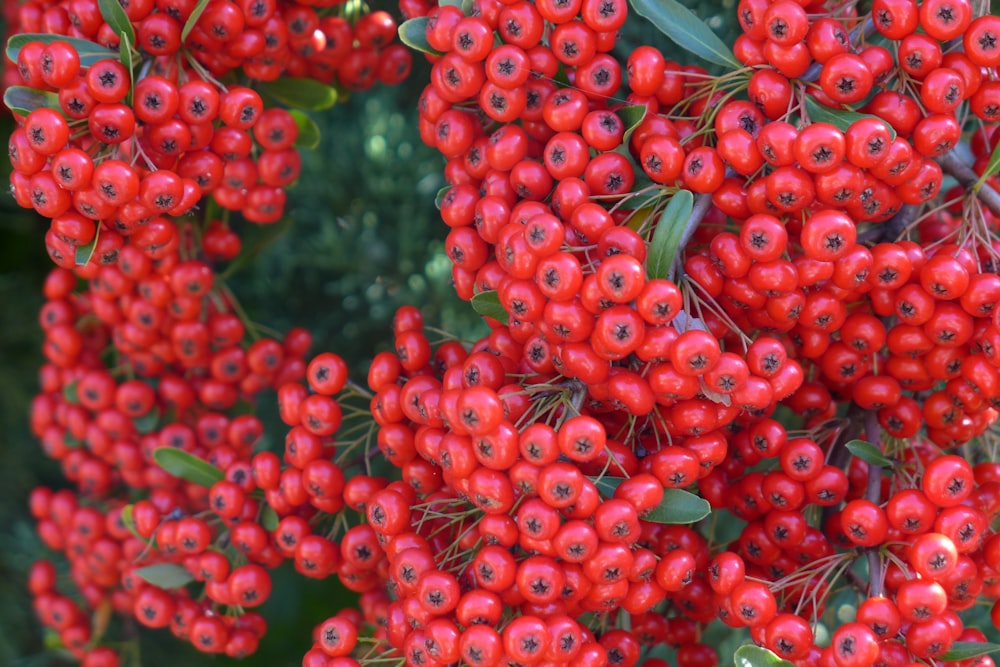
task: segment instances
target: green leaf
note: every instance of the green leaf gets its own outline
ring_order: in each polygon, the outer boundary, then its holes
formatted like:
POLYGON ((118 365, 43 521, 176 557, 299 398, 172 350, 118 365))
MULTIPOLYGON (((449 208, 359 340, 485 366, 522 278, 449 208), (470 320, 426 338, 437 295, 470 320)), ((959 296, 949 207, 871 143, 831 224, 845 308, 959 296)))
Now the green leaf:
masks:
POLYGON ((414 50, 434 55, 441 55, 441 53, 432 48, 427 41, 426 32, 427 26, 429 19, 426 17, 417 17, 403 22, 398 29, 399 38, 402 43, 414 50))
POLYGON ((185 41, 198 22, 202 14, 205 10, 210 0, 199 0, 197 4, 183 26, 181 34, 182 42, 185 41))
POLYGON ((862 440, 851 440, 845 444, 845 447, 856 457, 871 465, 886 467, 893 467, 893 461, 887 457, 874 445, 862 440))
POLYGON ((625 128, 625 132, 622 141, 623 145, 628 145, 631 136, 645 118, 647 113, 647 107, 644 105, 631 105, 620 108, 614 112, 620 118, 625 128))
POLYGON ((973 186, 973 191, 978 191, 989 178, 1000 172, 1000 142, 995 148, 994 148, 986 168, 978 180, 973 186))
POLYGON ((159 408, 154 407, 144 415, 133 420, 137 431, 142 434, 147 434, 152 432, 158 427, 160 419, 160 413, 159 408))
POLYGON ((51 628, 45 627, 43 637, 43 645, 46 649, 54 652, 59 650, 64 647, 60 634, 51 628))
POLYGON ((504 324, 508 324, 509 318, 508 314, 499 301, 497 290, 476 293, 471 300, 471 304, 475 312, 483 316, 492 318, 504 324))
POLYGON ((195 580, 186 568, 178 564, 172 563, 161 563, 140 568, 135 570, 135 574, 154 586, 164 589, 179 588, 195 580))
POLYGON ((612 498, 616 489, 621 483, 625 481, 625 478, 606 476, 598 478, 594 477, 589 478, 595 485, 600 493, 606 498, 612 498))
POLYGON ((94 238, 90 243, 83 246, 77 246, 75 256, 75 262, 77 266, 83 266, 87 265, 93 256, 100 237, 100 226, 98 225, 94 238))
POLYGON ((835 109, 822 105, 812 97, 807 95, 805 99, 806 111, 811 122, 824 122, 833 125, 845 133, 856 121, 867 118, 873 118, 884 124, 893 140, 896 138, 896 133, 892 126, 877 116, 847 110, 835 109))
MULTIPOLYGON (((123 33, 120 37, 119 51, 121 61, 128 73, 129 81, 134 83, 134 68, 132 44, 133 40, 123 33)), ((131 105, 133 98, 133 86, 130 85, 125 98, 125 104, 131 105)), ((115 0, 110 1, 117 5, 115 0)))
POLYGON ((263 528, 269 531, 274 531, 278 526, 279 518, 275 510, 269 504, 264 504, 261 508, 260 523, 263 528))
POLYGON ((954 642, 949 650, 937 658, 939 660, 949 662, 954 661, 965 660, 1000 651, 1000 644, 985 642, 954 642))
POLYGON ((734 56, 731 49, 694 13, 676 0, 629 0, 636 13, 653 23, 655 27, 683 49, 707 61, 733 69, 738 69, 743 66, 734 56))
POLYGON ((794 664, 779 657, 771 651, 761 647, 750 645, 740 646, 735 653, 734 658, 735 667, 794 667, 794 664))
POLYGON ((296 139, 294 145, 301 148, 314 149, 319 146, 321 136, 319 128, 312 118, 300 110, 294 109, 289 111, 294 119, 298 128, 298 134, 296 139))
POLYGON ((63 442, 64 446, 70 449, 77 449, 83 447, 86 443, 81 439, 75 437, 68 433, 63 436, 63 442))
POLYGON ((453 186, 449 185, 443 187, 439 189, 435 197, 434 203, 436 208, 440 210, 444 199, 451 190, 453 186))
POLYGON ((122 40, 123 42, 127 40, 129 44, 135 43, 135 32, 130 20, 118 0, 98 0, 100 12, 105 21, 122 40))
MULTIPOLYGON (((668 524, 688 524, 696 522, 711 514, 711 506, 706 500, 692 493, 677 488, 665 488, 662 500, 658 506, 651 509, 643 519, 650 522, 668 524)), ((605 476, 599 478, 595 477, 589 477, 603 497, 612 498, 617 488, 626 479, 617 477, 605 476)))
POLYGON ((11 86, 6 89, 3 98, 4 104, 14 113, 22 116, 26 116, 35 109, 45 107, 53 109, 62 113, 63 111, 59 103, 57 93, 41 91, 23 86, 11 86))
POLYGON ((242 251, 238 257, 233 260, 220 277, 224 280, 251 265, 260 254, 291 229, 294 220, 289 216, 284 216, 278 223, 265 226, 257 231, 257 235, 253 237, 253 243, 244 243, 242 251))
POLYGON ((674 488, 665 488, 663 499, 658 506, 654 508, 642 518, 645 520, 656 523, 669 524, 690 524, 701 520, 711 513, 711 507, 707 500, 685 490, 674 488))
POLYGON ((116 58, 115 53, 99 44, 91 41, 54 34, 30 33, 23 33, 10 37, 7 43, 6 54, 12 62, 16 62, 20 50, 26 44, 36 41, 48 44, 58 41, 66 42, 75 48, 81 60, 81 66, 88 67, 103 59, 116 58))
POLYGON ((79 380, 73 380, 64 387, 62 392, 64 400, 71 404, 79 404, 78 386, 79 380))
POLYGON ((209 487, 224 478, 224 474, 221 470, 209 463, 183 450, 171 447, 160 447, 153 452, 154 461, 165 471, 175 476, 204 487, 209 487))
POLYGON ((290 107, 311 110, 324 110, 330 108, 337 102, 338 96, 336 89, 312 79, 302 78, 280 78, 274 81, 262 82, 259 86, 260 92, 265 93, 276 100, 290 107))
POLYGON ((669 278, 672 266, 679 249, 679 245, 683 237, 685 228, 693 210, 694 198, 692 193, 687 190, 679 190, 671 199, 657 222, 646 258, 646 271, 649 279, 664 279, 669 278))
POLYGON ((122 522, 125 526, 132 534, 133 536, 147 544, 149 544, 155 547, 155 538, 149 539, 144 538, 137 530, 133 513, 134 511, 134 504, 130 504, 122 507, 121 518, 122 522))

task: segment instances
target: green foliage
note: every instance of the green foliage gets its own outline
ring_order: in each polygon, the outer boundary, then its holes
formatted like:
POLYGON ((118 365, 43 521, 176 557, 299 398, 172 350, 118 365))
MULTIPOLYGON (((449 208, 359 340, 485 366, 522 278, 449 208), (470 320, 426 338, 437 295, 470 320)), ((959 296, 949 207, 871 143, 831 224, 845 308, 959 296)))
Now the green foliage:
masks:
POLYGON ((676 0, 632 0, 631 4, 635 12, 649 20, 676 44, 689 53, 709 62, 734 70, 740 68, 741 64, 732 53, 732 49, 715 34, 700 17, 676 0))
MULTIPOLYGON (((701 497, 682 489, 672 488, 667 488, 660 503, 649 511, 643 518, 648 521, 666 524, 690 524, 698 522, 708 516, 712 511, 709 503, 701 497)), ((619 485, 624 482, 624 478, 606 476, 599 478, 592 478, 600 493, 610 499, 619 485)))
POLYGON ((168 447, 161 447, 153 452, 153 457, 159 466, 170 474, 200 486, 209 487, 224 478, 223 471, 211 464, 185 451, 168 447))
POLYGON ((666 279, 672 276, 673 268, 684 233, 692 212, 694 201, 692 193, 687 190, 679 190, 671 198, 658 221, 650 245, 646 262, 647 276, 651 279, 666 279))
MULTIPOLYGON (((5 320, 0 329, 0 362, 4 381, 0 383, 0 486, 0 545, 0 602, 0 664, 28 667, 28 656, 44 655, 41 630, 30 613, 31 605, 25 586, 27 569, 32 561, 44 552, 27 512, 26 499, 31 489, 37 484, 62 485, 59 466, 42 456, 28 428, 29 401, 37 387, 37 370, 42 362, 37 315, 42 302, 40 286, 51 263, 44 251, 45 224, 38 218, 18 208, 12 198, 3 196, 0 200, 0 235, 5 240, 0 246, 0 303, 4 304, 5 320)), ((11 120, 4 117, 0 130, 6 136, 12 129, 11 120)), ((4 159, 0 177, 5 180, 9 177, 10 163, 4 159)), ((57 664, 47 658, 34 664, 57 664)))
POLYGON ((782 659, 769 650, 761 647, 751 645, 747 645, 739 648, 735 653, 734 660, 737 667, 793 667, 792 663, 782 659))
POLYGON ((3 101, 7 108, 19 115, 26 116, 37 108, 45 107, 60 110, 57 93, 45 92, 22 86, 11 86, 4 92, 3 101))
MULTIPOLYGON (((261 251, 251 265, 228 280, 254 319, 280 331, 307 323, 315 338, 315 349, 335 350, 347 360, 357 378, 363 381, 367 360, 391 345, 391 319, 396 308, 407 303, 419 306, 429 324, 467 337, 484 330, 471 307, 457 299, 450 284, 451 264, 443 249, 447 231, 434 207, 434 195, 444 184, 441 156, 420 141, 417 129, 416 103, 420 88, 411 85, 393 89, 378 89, 349 98, 327 112, 313 115, 322 130, 318 149, 303 153, 302 177, 289 194, 289 230, 261 251)), ((244 248, 253 246, 252 236, 268 234, 269 228, 250 229, 244 248)), ((428 74, 415 71, 414 82, 428 74)))

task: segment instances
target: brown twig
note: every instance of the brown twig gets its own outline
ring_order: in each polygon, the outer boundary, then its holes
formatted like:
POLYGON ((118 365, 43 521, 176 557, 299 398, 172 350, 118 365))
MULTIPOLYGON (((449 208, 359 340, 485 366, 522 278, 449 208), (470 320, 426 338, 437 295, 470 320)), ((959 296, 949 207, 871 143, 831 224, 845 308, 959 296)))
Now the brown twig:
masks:
MULTIPOLYGON (((959 157, 953 149, 934 159, 942 168, 944 173, 950 175, 956 179, 961 187, 967 190, 972 189, 978 183, 980 178, 971 167, 965 164, 959 157)), ((977 198, 995 215, 1000 216, 1000 193, 991 186, 984 182, 976 191, 977 198)))
MULTIPOLYGON (((873 547, 866 550, 869 572, 869 596, 874 597, 881 596, 883 587, 882 558, 878 548, 873 547)), ((882 466, 868 462, 867 478, 865 498, 871 502, 879 504, 881 500, 882 476, 882 466)), ((877 414, 874 410, 867 410, 864 416, 864 427, 866 440, 881 452, 882 448, 881 439, 881 427, 878 421, 877 414)))
POLYGON ((919 216, 922 206, 906 204, 895 215, 885 222, 874 224, 858 236, 859 243, 869 243, 894 242, 898 240, 919 216))

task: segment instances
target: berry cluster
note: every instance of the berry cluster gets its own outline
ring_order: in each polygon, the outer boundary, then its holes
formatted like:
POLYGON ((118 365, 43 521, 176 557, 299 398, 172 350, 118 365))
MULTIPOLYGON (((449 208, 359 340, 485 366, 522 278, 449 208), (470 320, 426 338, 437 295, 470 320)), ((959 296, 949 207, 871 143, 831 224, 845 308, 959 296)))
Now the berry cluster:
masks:
MULTIPOLYGON (((989 591, 988 525, 996 513, 992 457, 999 385, 996 333, 1000 284, 991 155, 996 144, 996 16, 974 18, 968 1, 875 3, 869 16, 857 16, 854 6, 742 0, 737 11, 743 32, 734 49, 744 67, 719 77, 668 60, 653 46, 641 46, 622 64, 609 54, 626 11, 624 2, 481 2, 467 16, 449 5, 430 10, 425 23, 426 46, 435 69, 421 99, 421 136, 445 156, 450 187, 439 200, 457 291, 524 347, 525 387, 583 383, 582 411, 602 421, 609 435, 604 473, 632 478, 651 472, 662 488, 688 487, 747 522, 739 538, 709 564, 688 557, 684 589, 714 604, 706 616, 695 604, 669 606, 681 617, 750 627, 754 640, 797 664, 886 665, 945 655, 953 641, 977 638, 956 615, 989 591), (861 555, 869 556, 866 620, 892 608, 903 620, 886 628, 878 620, 843 625, 826 648, 815 647, 811 628, 836 577, 861 555), (956 153, 969 117, 977 118, 971 169, 956 153), (976 470, 953 450, 971 445, 985 461, 976 470), (939 199, 945 173, 960 183, 939 199), (623 78, 632 92, 623 100, 615 97, 623 78), (504 317, 480 304, 496 300, 504 317), (875 32, 894 44, 871 44, 875 32), (663 262, 664 247, 681 253, 663 262), (783 406, 805 418, 790 421, 783 406)), ((658 575, 677 553, 640 539, 657 556, 658 603, 668 587, 658 575)))
MULTIPOLYGON (((291 75, 294 86, 333 100, 333 84, 352 91, 403 80, 412 57, 395 39, 396 24, 388 14, 329 7, 321 19, 318 8, 298 3, 127 3, 127 7, 75 1, 20 4, 8 52, 13 58, 5 99, 18 123, 9 141, 12 193, 18 203, 49 219, 46 248, 57 268, 48 275, 39 320, 44 336, 41 391, 32 404, 31 427, 47 456, 58 461, 73 490, 36 489, 29 501, 43 544, 64 556, 77 594, 63 588, 53 561, 41 560, 31 570, 29 585, 38 617, 86 667, 117 667, 124 657, 104 636, 111 613, 133 617, 145 626, 170 630, 202 651, 240 657, 253 653, 268 624, 254 609, 271 594, 270 570, 296 555, 271 537, 279 517, 314 496, 322 471, 305 463, 331 453, 331 435, 341 425, 333 380, 313 384, 319 395, 302 403, 302 427, 289 434, 290 464, 307 470, 305 479, 282 474, 283 495, 265 484, 268 461, 253 459, 264 427, 252 408, 262 390, 279 391, 283 401, 304 387, 311 336, 304 328, 266 336, 245 314, 221 276, 223 264, 238 257, 242 244, 230 214, 255 224, 276 223, 283 215, 287 189, 299 175, 298 135, 316 129, 302 112, 264 105, 261 93, 294 103, 297 97, 265 83, 291 75), (205 584, 196 596, 185 587, 190 581, 205 584)), ((337 508, 314 497, 314 506, 333 513, 337 508)), ((329 354, 313 362, 333 366, 329 354)))
MULTIPOLYGON (((52 219, 49 252, 59 265, 45 287, 46 365, 31 419, 35 433, 86 498, 39 489, 31 502, 45 544, 66 554, 88 607, 108 605, 212 652, 252 653, 266 625, 253 608, 270 595, 269 570, 289 558, 306 578, 336 577, 361 600, 317 625, 303 667, 498 665, 665 666, 668 647, 681 667, 711 667, 721 659, 701 634, 712 624, 738 629, 779 658, 807 667, 890 667, 958 660, 984 667, 994 662, 967 648, 986 639, 965 613, 984 600, 1000 628, 1000 467, 996 454, 1000 400, 1000 246, 997 241, 1000 18, 976 15, 969 0, 876 0, 864 16, 853 3, 740 0, 734 54, 678 5, 669 23, 645 0, 632 4, 670 36, 731 71, 716 77, 645 44, 620 61, 614 51, 630 10, 624 0, 475 0, 467 7, 406 0, 401 35, 431 59, 431 79, 419 99, 420 133, 447 160, 440 207, 456 291, 483 315, 492 332, 467 347, 449 336, 432 344, 418 309, 402 308, 394 319, 393 348, 371 361, 367 390, 349 381, 346 361, 326 352, 307 362, 308 332, 261 338, 208 263, 238 253, 240 239, 218 220, 197 228, 183 215, 204 195, 256 222, 273 222, 298 171, 295 115, 263 106, 254 88, 218 84, 237 67, 253 79, 270 80, 273 66, 329 82, 327 52, 348 42, 312 7, 276 6, 257 24, 259 5, 209 4, 193 23, 183 65, 150 49, 169 16, 183 27, 195 11, 158 6, 127 16, 147 57, 135 84, 122 58, 84 60, 71 41, 26 40, 18 52, 19 70, 32 88, 58 88, 57 105, 33 109, 11 139, 15 196, 52 219), (275 389, 286 433, 283 452, 253 451, 264 425, 240 406, 266 388, 275 389), (819 637, 831 592, 847 584, 856 591, 856 615, 819 637), (286 27, 287 62, 253 52, 273 19, 286 27), (700 520, 714 509, 735 516, 736 534, 723 540, 700 520), (146 496, 126 505, 126 488, 146 496)), ((91 667, 116 664, 116 655, 93 645, 81 606, 55 589, 54 566, 41 562, 30 577, 39 616, 91 667)), ((337 81, 398 81, 410 68, 404 51, 387 46, 377 68, 369 55, 392 39, 391 20, 374 12, 353 25, 354 52, 365 52, 365 77, 342 64, 337 81)), ((128 31, 99 27, 84 35, 118 47, 128 31)), ((25 24, 54 22, 25 10, 25 24)))
MULTIPOLYGON (((431 350, 417 313, 404 308, 395 318, 395 353, 381 353, 372 364, 368 380, 374 393, 370 410, 379 426, 377 450, 402 473, 402 482, 354 476, 345 489, 345 502, 365 513, 368 523, 348 531, 340 542, 343 558, 371 573, 362 598, 362 618, 338 613, 317 629, 314 646, 302 663, 309 667, 331 664, 329 658, 348 654, 365 622, 377 628, 369 655, 398 655, 411 665, 441 664, 496 665, 507 662, 579 665, 636 664, 642 645, 658 642, 669 623, 652 609, 670 595, 711 615, 710 600, 698 586, 689 586, 696 561, 707 566, 709 555, 705 539, 689 528, 645 520, 663 501, 665 484, 652 473, 638 471, 634 454, 609 436, 606 422, 580 411, 585 389, 582 384, 523 384, 517 376, 533 375, 521 345, 502 327, 468 349, 451 340, 431 350), (640 638, 621 630, 593 628, 582 616, 613 614, 622 608, 632 614, 634 628, 648 629, 640 638), (657 559, 663 549, 676 549, 670 559, 657 559), (365 495, 354 493, 354 485, 364 486, 365 495)), ((675 634, 685 653, 714 661, 714 651, 696 641, 692 628, 675 634)))
POLYGON ((15 51, 17 71, 24 84, 42 97, 8 141, 13 168, 12 191, 19 204, 53 220, 46 244, 55 263, 72 269, 77 260, 75 249, 95 244, 96 264, 111 264, 126 240, 153 255, 177 243, 178 235, 173 219, 187 214, 203 196, 257 224, 275 223, 284 213, 287 187, 299 177, 300 160, 296 147, 299 131, 298 119, 283 108, 264 109, 261 97, 254 88, 220 82, 238 67, 250 81, 269 82, 284 76, 308 77, 299 84, 336 96, 317 81, 359 91, 377 82, 398 83, 410 72, 410 53, 400 44, 392 44, 397 25, 385 11, 356 16, 353 26, 346 16, 320 17, 313 7, 296 3, 234 3, 227 0, 205 4, 197 14, 194 3, 133 3, 117 18, 127 26, 115 32, 94 3, 22 4, 15 51))

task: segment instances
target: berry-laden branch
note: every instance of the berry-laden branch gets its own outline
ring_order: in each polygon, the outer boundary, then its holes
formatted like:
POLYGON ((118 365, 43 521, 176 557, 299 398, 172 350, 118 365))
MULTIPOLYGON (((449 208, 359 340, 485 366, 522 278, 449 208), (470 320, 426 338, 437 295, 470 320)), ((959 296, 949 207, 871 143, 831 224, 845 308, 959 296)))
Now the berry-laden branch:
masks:
POLYGON ((257 256, 240 250, 244 223, 274 224, 300 178, 299 148, 318 143, 318 126, 285 106, 321 111, 339 92, 401 81, 410 73, 393 17, 362 2, 25 0, 16 14, 30 26, 74 35, 16 35, 8 47, 22 84, 5 97, 19 124, 8 140, 16 202, 49 218, 46 247, 56 266, 43 286, 44 365, 29 423, 45 454, 64 468, 67 489, 36 489, 29 501, 42 543, 70 560, 78 592, 41 559, 28 576, 39 618, 86 667, 121 667, 111 636, 120 624, 89 620, 112 609, 149 628, 167 628, 205 653, 251 655, 264 638, 272 572, 288 560, 303 581, 336 578, 360 603, 328 614, 303 647, 302 667, 500 663, 665 667, 659 655, 671 643, 680 667, 729 663, 701 638, 721 624, 767 648, 750 647, 766 663, 861 666, 948 661, 953 638, 982 639, 961 612, 1000 597, 995 516, 1000 463, 969 451, 994 428, 1000 399, 1000 277, 978 255, 999 211, 997 192, 945 147, 966 138, 977 162, 996 141, 1000 17, 978 16, 967 0, 891 3, 856 17, 854 4, 739 1, 738 22, 744 34, 730 46, 678 0, 631 0, 675 44, 724 69, 718 77, 695 65, 679 66, 652 44, 616 57, 615 40, 630 27, 626 0, 401 2, 401 39, 430 56, 413 133, 442 155, 446 183, 438 202, 455 293, 488 311, 488 333, 469 343, 439 331, 429 340, 420 310, 398 309, 382 350, 354 382, 345 359, 331 352, 310 355, 312 336, 304 328, 280 336, 256 325, 227 292, 225 263, 257 256), (841 624, 837 610, 825 610, 842 574, 858 587, 856 621, 841 624), (942 170, 984 202, 959 216, 940 197, 942 170), (257 397, 272 392, 279 415, 272 425, 253 412, 257 397), (115 47, 120 39, 145 65, 136 80, 115 47), (881 441, 904 443, 908 456, 887 461, 881 441), (834 628, 829 647, 813 644, 819 622, 834 628), (863 553, 869 582, 850 571, 863 553))
POLYGON ((987 183, 983 183, 977 188, 973 187, 979 182, 979 175, 970 167, 964 163, 954 149, 934 159, 941 167, 944 173, 952 176, 958 181, 959 185, 967 191, 974 191, 975 196, 996 216, 1000 216, 1000 193, 987 183))

